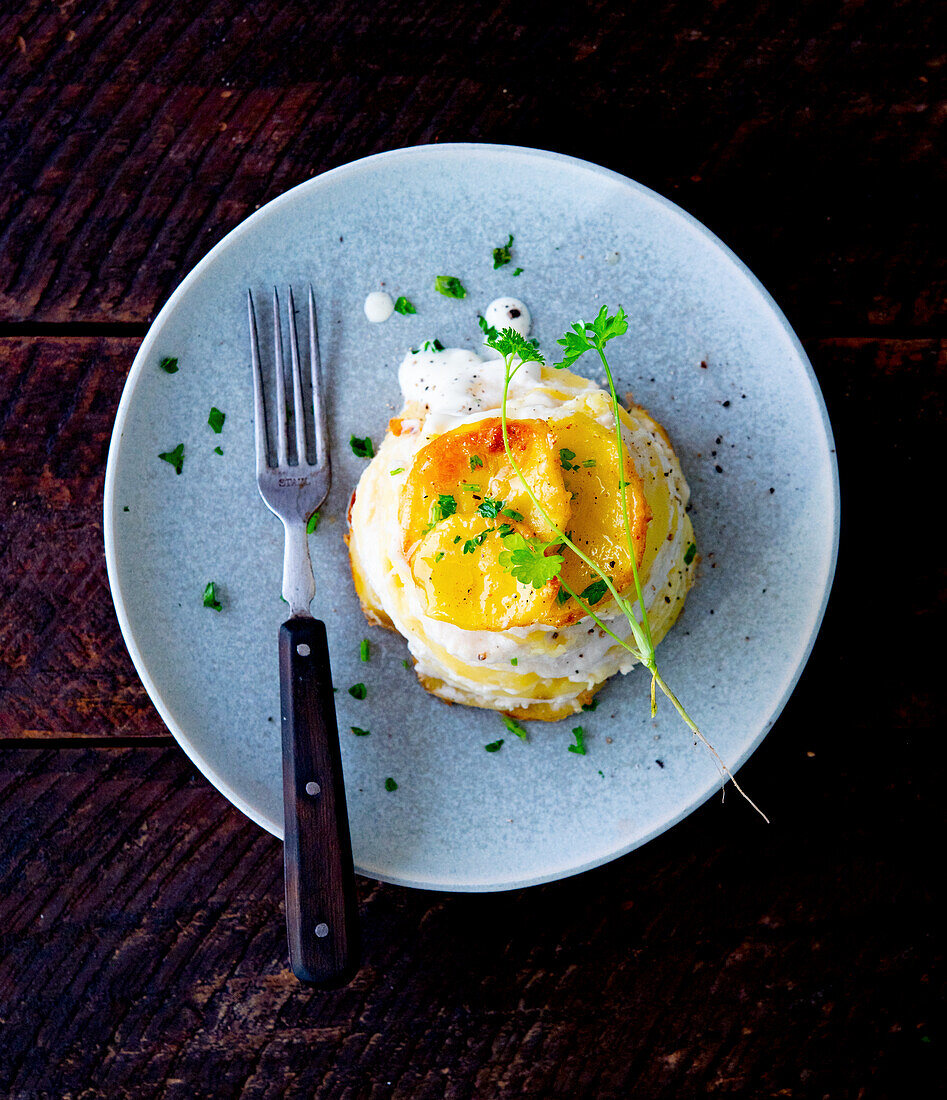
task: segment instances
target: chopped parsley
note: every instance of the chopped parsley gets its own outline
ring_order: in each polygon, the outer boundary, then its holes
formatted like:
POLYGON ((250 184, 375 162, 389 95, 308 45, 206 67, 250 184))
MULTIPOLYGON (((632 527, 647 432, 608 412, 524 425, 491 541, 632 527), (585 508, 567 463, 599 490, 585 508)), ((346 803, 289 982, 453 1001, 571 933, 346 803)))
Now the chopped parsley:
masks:
POLYGON ((511 658, 509 663, 513 666, 517 666, 518 664, 518 658, 511 658))
POLYGON ((375 455, 371 437, 358 438, 353 435, 350 438, 350 446, 353 452, 357 457, 366 458, 371 458, 375 455))
POLYGON ((483 315, 478 315, 478 323, 485 336, 492 340, 499 339, 499 333, 495 326, 489 325, 483 315))
POLYGON ((503 715, 502 718, 507 730, 514 734, 519 738, 524 741, 528 739, 527 731, 515 720, 507 715, 503 715))
POLYGON ((442 275, 437 275, 434 282, 435 290, 441 294, 450 298, 461 299, 465 298, 467 292, 460 279, 454 276, 442 275))
POLYGON ((399 296, 394 303, 394 311, 402 315, 417 314, 416 308, 410 300, 403 296, 399 296))
POLYGON ((561 606, 571 598, 571 593, 564 587, 561 586, 557 594, 557 603, 561 606))
POLYGON ((471 471, 479 467, 483 467, 483 460, 477 455, 471 455, 469 461, 471 471))
POLYGON ((493 499, 489 497, 485 497, 476 510, 478 514, 485 518, 492 519, 496 519, 501 510, 504 502, 501 500, 493 499))
POLYGON ((465 541, 463 548, 463 554, 473 553, 484 541, 488 535, 495 528, 488 528, 472 538, 465 541))
POLYGON ((594 467, 598 464, 596 459, 587 459, 582 462, 581 465, 586 468, 594 467))
POLYGON ((597 697, 593 698, 591 702, 582 705, 582 710, 591 712, 595 710, 599 706, 599 701, 597 697))
POLYGON ((515 522, 523 522, 524 516, 520 513, 510 508, 502 508, 502 514, 510 518, 515 522))
POLYGON ((208 424, 215 434, 221 434, 225 419, 225 414, 215 406, 212 406, 208 418, 208 424))
POLYGON ((692 542, 687 546, 683 560, 685 565, 689 565, 695 558, 697 549, 696 544, 692 542))
POLYGON ((306 529, 307 535, 315 533, 319 525, 320 519, 320 513, 317 509, 309 518, 307 522, 306 529))
POLYGON ((572 732, 575 738, 575 744, 568 746, 568 751, 580 755, 586 755, 585 734, 584 728, 580 726, 574 728, 572 732))
POLYGON ((367 689, 364 683, 357 683, 349 687, 348 692, 352 697, 358 700, 364 700, 367 695, 367 689))
POLYGON ((463 483, 461 487, 463 491, 468 492, 472 492, 476 493, 481 491, 481 487, 479 484, 470 482, 471 483, 463 483))
POLYGON ((572 460, 576 458, 576 453, 567 448, 561 448, 559 452, 561 467, 566 470, 570 470, 573 469, 572 460))
POLYGON ((411 665, 408 659, 403 659, 402 662, 403 668, 410 671, 411 669, 411 665))
POLYGON ((384 782, 384 787, 386 791, 391 792, 398 790, 398 783, 391 777, 387 777, 384 782))
POLYGON ((174 467, 176 474, 180 475, 182 473, 184 457, 184 443, 179 443, 173 451, 160 453, 158 458, 167 462, 174 467))
POLYGON ((437 563, 441 561, 445 557, 444 551, 436 551, 434 558, 434 562, 437 563))
POLYGON ((579 594, 581 599, 592 605, 598 604, 605 595, 608 590, 608 585, 604 579, 599 579, 588 586, 579 594))
POLYGON ((203 594, 203 606, 219 612, 222 608, 222 603, 218 600, 216 585, 213 581, 206 584, 203 594))
POLYGON ((438 499, 432 506, 430 516, 430 525, 429 530, 437 523, 455 514, 457 509, 457 504, 455 498, 450 494, 439 494, 438 499))
POLYGON ((494 270, 498 269, 503 266, 508 265, 511 261, 512 255, 511 250, 514 238, 511 233, 506 244, 493 249, 492 253, 494 270))
POLYGON ((162 357, 159 362, 159 368, 169 374, 177 373, 179 369, 179 362, 177 357, 162 357))
POLYGON ((389 471, 390 475, 394 476, 404 472, 404 467, 399 467, 389 471))
POLYGON ((494 753, 500 750, 500 749, 504 743, 504 739, 500 739, 484 746, 485 750, 490 753, 494 753))
POLYGON ((498 534, 502 539, 513 533, 514 529, 511 524, 503 523, 496 528, 498 534))
POLYGON ((512 276, 516 277, 522 274, 524 269, 522 267, 518 267, 512 272, 512 276))
POLYGON ((214 453, 218 455, 223 455, 224 451, 223 453, 221 446, 218 446, 214 448, 214 453))
POLYGON ((350 728, 353 734, 360 737, 370 735, 370 730, 354 726, 351 726, 350 728))
POLYGON ((419 348, 411 348, 412 354, 418 354, 422 351, 440 351, 444 350, 444 346, 437 338, 432 341, 430 340, 425 341, 419 348))
POLYGON ((368 639, 363 639, 360 644, 360 660, 367 663, 370 659, 370 644, 368 639))

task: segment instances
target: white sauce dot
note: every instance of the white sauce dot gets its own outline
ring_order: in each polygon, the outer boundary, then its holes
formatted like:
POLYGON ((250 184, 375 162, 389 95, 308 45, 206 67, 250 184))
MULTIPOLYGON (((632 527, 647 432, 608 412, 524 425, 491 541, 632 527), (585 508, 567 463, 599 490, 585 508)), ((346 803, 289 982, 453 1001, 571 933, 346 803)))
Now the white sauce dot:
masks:
POLYGON ((511 297, 497 299, 490 303, 485 313, 485 319, 488 325, 500 331, 505 328, 511 328, 524 337, 528 336, 531 325, 531 317, 528 309, 522 301, 511 297))
POLYGON ((607 253, 605 258, 607 263, 614 265, 618 263, 620 259, 620 254, 616 251, 612 251, 607 253))
POLYGON ((378 323, 386 321, 392 314, 394 307, 393 298, 385 291, 374 291, 367 296, 364 303, 364 312, 369 322, 378 323))

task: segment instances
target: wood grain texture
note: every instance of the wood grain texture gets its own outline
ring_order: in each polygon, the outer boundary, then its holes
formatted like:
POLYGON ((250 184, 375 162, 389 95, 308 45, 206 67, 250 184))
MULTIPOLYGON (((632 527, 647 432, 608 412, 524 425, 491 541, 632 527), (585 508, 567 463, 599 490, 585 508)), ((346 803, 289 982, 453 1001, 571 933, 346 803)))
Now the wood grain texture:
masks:
POLYGON ((495 141, 554 149, 603 163, 673 197, 723 237, 763 280, 794 321, 814 335, 934 334, 944 319, 945 268, 934 233, 947 176, 941 156, 945 116, 937 26, 938 4, 887 0, 842 4, 737 0, 708 5, 605 1, 551 7, 541 0, 471 0, 463 5, 356 5, 215 1, 204 5, 167 5, 161 0, 105 0, 89 7, 24 0, 0 17, 3 42, 13 43, 0 66, 0 322, 147 321, 206 250, 259 205, 321 170, 384 149, 432 141, 495 141))
POLYGON ((846 731, 808 724, 772 734, 742 776, 774 816, 767 828, 738 800, 710 803, 670 833, 612 865, 563 883, 495 896, 449 896, 359 881, 365 962, 349 987, 327 993, 304 989, 286 968, 280 845, 226 804, 176 749, 0 750, 0 946, 0 1094, 6 1097, 514 1097, 904 1097, 903 1085, 932 1067, 941 957, 926 853, 916 838, 933 830, 934 751, 895 736, 888 756, 852 751, 846 731))
MULTIPOLYGON (((115 409, 138 342, 128 338, 23 338, 0 339, 0 737, 62 736, 158 736, 166 732, 141 687, 121 640, 107 587, 102 544, 101 500, 108 441, 115 409)), ((945 565, 938 553, 913 555, 909 581, 899 590, 900 660, 879 655, 879 604, 864 594, 876 593, 885 551, 876 549, 888 530, 894 499, 905 515, 923 515, 931 490, 924 472, 940 469, 947 365, 947 345, 942 340, 810 340, 809 348, 837 434, 844 506, 839 571, 817 654, 809 669, 824 715, 862 731, 884 721, 896 726, 934 727, 947 721, 947 706, 939 687, 940 640, 944 627, 945 565), (869 695, 861 689, 866 669, 886 668, 869 695), (833 655, 832 661, 819 661, 819 652, 833 655)))

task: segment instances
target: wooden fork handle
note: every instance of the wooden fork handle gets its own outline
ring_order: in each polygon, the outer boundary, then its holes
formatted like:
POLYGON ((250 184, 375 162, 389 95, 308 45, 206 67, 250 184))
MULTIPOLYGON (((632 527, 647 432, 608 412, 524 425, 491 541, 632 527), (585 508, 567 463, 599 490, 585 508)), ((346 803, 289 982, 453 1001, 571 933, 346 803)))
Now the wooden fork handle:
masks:
POLYGON ((290 961, 295 975, 303 982, 314 984, 339 984, 351 977, 358 965, 357 901, 339 741, 325 624, 310 617, 294 617, 281 625, 279 643, 281 697, 284 810, 284 859, 286 914, 290 961))

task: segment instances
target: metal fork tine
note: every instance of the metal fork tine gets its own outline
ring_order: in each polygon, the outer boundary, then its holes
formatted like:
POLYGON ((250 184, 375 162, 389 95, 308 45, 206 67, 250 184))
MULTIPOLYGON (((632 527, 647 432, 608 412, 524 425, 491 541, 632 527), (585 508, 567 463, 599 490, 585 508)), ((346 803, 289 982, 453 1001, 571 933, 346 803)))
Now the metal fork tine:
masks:
POLYGON ((324 466, 328 464, 328 448, 325 404, 322 386, 321 367, 321 359, 319 347, 313 286, 309 284, 308 300, 311 377, 315 431, 315 452, 317 465, 324 466))
POLYGON ((252 295, 249 289, 247 295, 250 333, 251 337, 251 355, 253 375, 254 397, 256 465, 258 478, 268 466, 268 445, 263 387, 262 372, 259 349, 259 341, 252 295))
POLYGON ((297 461, 300 466, 308 465, 306 442, 306 427, 299 353, 294 297, 290 286, 289 291, 289 320, 294 409, 294 415, 297 461))
POLYGON ((288 466, 287 414, 286 408, 285 371, 278 293, 274 286, 273 299, 274 347, 276 372, 277 430, 277 461, 280 466, 288 466))

